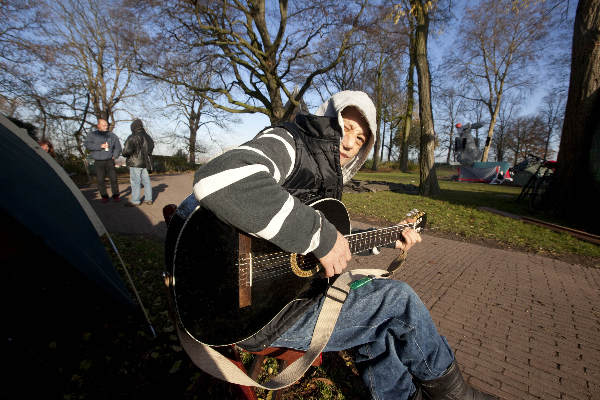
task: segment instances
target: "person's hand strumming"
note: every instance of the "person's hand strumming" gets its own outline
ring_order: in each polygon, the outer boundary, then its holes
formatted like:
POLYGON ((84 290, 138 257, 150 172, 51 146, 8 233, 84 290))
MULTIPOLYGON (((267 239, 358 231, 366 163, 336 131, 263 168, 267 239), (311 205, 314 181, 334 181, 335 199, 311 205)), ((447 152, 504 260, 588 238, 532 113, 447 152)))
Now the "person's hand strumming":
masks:
POLYGON ((325 275, 327 277, 331 277, 335 274, 339 274, 347 267, 347 263, 351 260, 351 254, 348 242, 344 236, 339 232, 337 232, 337 239, 332 249, 326 255, 319 259, 320 262, 324 269, 325 275))

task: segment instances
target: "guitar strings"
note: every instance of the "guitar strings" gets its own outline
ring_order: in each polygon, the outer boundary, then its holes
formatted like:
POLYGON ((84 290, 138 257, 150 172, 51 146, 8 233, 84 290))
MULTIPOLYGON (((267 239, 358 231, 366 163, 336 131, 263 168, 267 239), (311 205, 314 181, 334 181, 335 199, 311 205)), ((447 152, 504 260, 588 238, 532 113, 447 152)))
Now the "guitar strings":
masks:
MULTIPOLYGON (((286 257, 280 262, 273 262, 266 264, 257 263, 258 265, 253 266, 253 281, 256 282, 289 274, 293 274, 288 257, 286 257)), ((309 270, 315 267, 319 264, 318 260, 303 260, 299 263, 304 270, 309 270)))
MULTIPOLYGON (((288 274, 293 273, 290 267, 290 253, 279 251, 281 252, 270 253, 265 255, 252 257, 252 259, 245 259, 238 265, 243 266, 252 264, 253 281, 259 281, 288 274)), ((352 252, 359 252, 374 247, 376 243, 385 240, 388 244, 398 240, 393 236, 398 234, 407 227, 413 226, 413 224, 404 224, 402 225, 348 235, 346 237, 349 243, 352 252)), ((300 255, 299 264, 302 264, 303 269, 309 270, 318 265, 318 260, 311 260, 304 256, 300 255)))
MULTIPOLYGON (((290 253, 279 252, 277 256, 267 255, 252 258, 253 274, 263 277, 271 275, 270 273, 277 270, 282 267, 289 270, 290 264, 289 259, 290 253)), ((350 241, 350 246, 353 252, 358 252, 359 249, 368 249, 375 245, 372 243, 373 237, 366 238, 358 237, 350 241)), ((318 265, 318 261, 308 259, 301 255, 300 255, 299 263, 306 269, 311 269, 318 265)), ((374 239, 380 239, 377 241, 381 241, 385 238, 387 243, 392 243, 395 239, 391 236, 384 238, 381 233, 380 238, 375 237, 374 239)))
MULTIPOLYGON (((368 249, 376 245, 370 242, 384 239, 384 235, 397 234, 399 229, 403 229, 412 225, 413 224, 404 224, 396 226, 384 228, 374 231, 368 231, 347 235, 346 237, 350 245, 357 244, 364 244, 368 249), (369 243, 365 242, 369 240, 369 243)), ((272 259, 282 257, 287 257, 291 254, 288 252, 280 251, 278 252, 270 253, 260 256, 254 256, 253 259, 259 261, 262 259, 272 259)))

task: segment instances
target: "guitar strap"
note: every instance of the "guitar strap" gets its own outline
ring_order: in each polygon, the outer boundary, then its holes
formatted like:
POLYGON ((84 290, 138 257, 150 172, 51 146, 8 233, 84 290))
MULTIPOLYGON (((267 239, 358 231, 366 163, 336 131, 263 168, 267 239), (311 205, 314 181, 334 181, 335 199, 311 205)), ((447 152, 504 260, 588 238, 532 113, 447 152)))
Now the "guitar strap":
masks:
POLYGON ((208 374, 225 381, 246 386, 258 387, 269 390, 277 390, 291 385, 300 379, 323 350, 328 342, 336 323, 342 307, 350 290, 350 283, 366 277, 384 278, 389 275, 389 271, 374 269, 357 269, 346 272, 338 277, 326 292, 324 302, 315 326, 312 339, 308 349, 302 357, 295 361, 265 384, 260 384, 251 378, 228 358, 209 346, 197 340, 176 322, 177 331, 181 344, 195 365, 208 374))

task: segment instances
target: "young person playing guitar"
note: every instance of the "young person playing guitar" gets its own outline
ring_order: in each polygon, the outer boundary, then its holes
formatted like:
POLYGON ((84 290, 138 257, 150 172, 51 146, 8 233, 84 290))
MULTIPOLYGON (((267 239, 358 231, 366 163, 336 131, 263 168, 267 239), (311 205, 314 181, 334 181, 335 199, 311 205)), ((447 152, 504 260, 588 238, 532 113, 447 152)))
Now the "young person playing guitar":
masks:
MULTIPOLYGON (((294 121, 265 129, 249 142, 212 160, 196 172, 193 194, 181 204, 174 216, 184 219, 196 205, 209 210, 220 220, 253 236, 267 240, 286 252, 301 254, 312 253, 321 264, 327 277, 342 273, 351 257, 348 241, 321 212, 305 204, 319 198, 341 198, 343 186, 362 166, 373 146, 376 112, 373 103, 364 92, 343 91, 334 95, 318 108, 316 115, 298 114, 294 121)), ((357 348, 357 364, 362 371, 362 377, 374 399, 491 399, 495 398, 471 387, 464 382, 448 343, 437 331, 428 311, 417 295, 406 283, 389 279, 374 279, 348 294, 332 334, 324 351, 338 351, 351 348, 357 348)), ((313 335, 313 331, 324 297, 321 290, 312 290, 313 295, 292 302, 257 333, 236 344, 250 351, 259 351, 267 347, 282 347, 306 350, 313 335)), ((422 240, 415 230, 405 229, 395 247, 406 250, 422 240)))

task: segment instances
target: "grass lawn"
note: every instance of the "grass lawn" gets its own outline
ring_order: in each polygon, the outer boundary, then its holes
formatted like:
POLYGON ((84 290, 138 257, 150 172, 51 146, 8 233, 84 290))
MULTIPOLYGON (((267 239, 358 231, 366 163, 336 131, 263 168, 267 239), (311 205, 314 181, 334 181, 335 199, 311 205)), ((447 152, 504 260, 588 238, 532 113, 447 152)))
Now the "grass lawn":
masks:
MULTIPOLYGON (((388 191, 372 193, 345 193, 342 200, 348 208, 352 218, 369 217, 389 223, 400 221, 409 210, 416 208, 427 213, 427 222, 430 232, 503 247, 535 252, 567 259, 573 256, 589 265, 597 265, 600 258, 600 246, 577 239, 570 235, 553 231, 549 229, 478 209, 480 207, 488 207, 523 216, 527 216, 567 226, 569 221, 560 221, 543 215, 530 213, 525 202, 517 203, 516 199, 521 191, 520 187, 451 181, 450 176, 457 173, 455 169, 437 169, 441 194, 433 198, 388 191)), ((419 181, 418 173, 403 173, 398 171, 373 173, 361 171, 354 178, 359 180, 380 181, 418 185, 419 181)))

